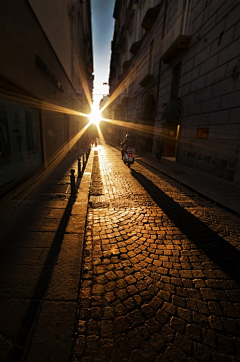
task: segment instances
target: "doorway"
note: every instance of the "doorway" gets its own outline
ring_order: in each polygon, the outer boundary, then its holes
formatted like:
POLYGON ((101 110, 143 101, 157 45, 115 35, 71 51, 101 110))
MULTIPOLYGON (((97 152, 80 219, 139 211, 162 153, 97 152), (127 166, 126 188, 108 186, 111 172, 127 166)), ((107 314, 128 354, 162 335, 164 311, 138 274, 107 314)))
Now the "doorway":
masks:
POLYGON ((147 152, 152 152, 153 144, 154 123, 155 121, 156 103, 154 98, 151 94, 147 99, 145 103, 144 108, 142 119, 142 124, 146 127, 142 137, 141 138, 141 149, 147 152))

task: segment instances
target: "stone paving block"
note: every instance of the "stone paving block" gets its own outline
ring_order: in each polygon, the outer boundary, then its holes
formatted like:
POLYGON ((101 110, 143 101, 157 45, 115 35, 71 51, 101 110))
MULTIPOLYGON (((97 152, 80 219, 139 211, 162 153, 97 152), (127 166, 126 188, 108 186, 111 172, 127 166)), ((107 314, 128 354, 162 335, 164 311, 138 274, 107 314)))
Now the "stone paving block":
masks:
POLYGON ((46 300, 66 300, 70 301, 77 300, 78 295, 79 283, 80 270, 81 262, 81 255, 83 247, 84 238, 83 235, 73 234, 65 234, 63 238, 60 252, 55 266, 52 275, 51 280, 46 296, 46 300))
POLYGON ((77 338, 80 348, 76 344, 74 362, 91 360, 93 350, 99 352, 93 357, 100 360, 128 362, 139 361, 147 362, 184 361, 188 362, 205 361, 216 361, 223 356, 231 362, 238 357, 237 339, 240 332, 239 280, 233 270, 237 271, 237 264, 233 260, 240 257, 235 243, 240 231, 239 217, 230 216, 227 211, 220 209, 165 175, 136 163, 130 169, 123 165, 118 152, 108 146, 104 146, 109 151, 103 152, 99 149, 93 164, 93 177, 90 192, 85 239, 85 246, 82 283, 80 287, 79 310, 79 324, 84 323, 84 333, 80 330, 77 338), (229 239, 229 229, 236 237, 229 239), (225 262, 226 254, 233 265, 225 262), (100 189, 105 192, 97 195, 100 189), (92 335, 101 337, 96 339, 92 335))
POLYGON ((0 282, 1 298, 6 299, 10 298, 11 299, 17 298, 24 299, 31 299, 33 295, 36 299, 40 297, 40 300, 45 289, 45 278, 47 278, 51 271, 51 266, 46 266, 42 272, 42 266, 30 265, 16 265, 13 271, 12 265, 0 265, 0 273, 1 277, 0 282))
POLYGON ((73 342, 74 320, 74 316, 76 312, 76 304, 71 302, 67 303, 45 302, 43 306, 41 315, 26 359, 27 362, 58 361, 66 361, 70 359, 71 349, 73 342), (68 318, 71 313, 72 318, 68 318))

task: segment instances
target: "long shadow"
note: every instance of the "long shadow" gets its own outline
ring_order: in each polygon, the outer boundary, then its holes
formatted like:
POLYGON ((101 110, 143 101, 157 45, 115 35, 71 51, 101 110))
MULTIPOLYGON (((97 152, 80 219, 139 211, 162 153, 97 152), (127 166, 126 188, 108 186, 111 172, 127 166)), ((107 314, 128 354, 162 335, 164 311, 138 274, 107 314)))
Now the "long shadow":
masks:
MULTIPOLYGON (((13 338, 12 337, 13 346, 7 358, 7 362, 20 362, 24 361, 34 332, 35 325, 43 303, 51 278, 54 267, 61 248, 64 235, 76 198, 70 198, 66 207, 54 236, 50 249, 41 270, 32 295, 28 302, 25 314, 13 338)), ((15 241, 19 241, 18 236, 16 236, 16 230, 20 229, 25 222, 30 225, 39 216, 37 215, 40 211, 39 208, 30 213, 28 208, 20 208, 20 212, 14 216, 12 225, 14 225, 10 231, 6 231, 6 238, 3 238, 3 233, 1 229, 1 241, 0 248, 5 246, 9 241, 13 246, 15 241)), ((39 195, 46 192, 50 194, 55 194, 55 183, 70 169, 70 165, 76 160, 76 153, 83 153, 83 148, 66 157, 68 162, 61 162, 54 171, 52 171, 51 176, 46 182, 41 185, 35 195, 39 195)), ((76 189, 77 189, 81 180, 77 180, 76 189)))
POLYGON ((69 219, 71 215, 72 208, 77 198, 70 198, 67 205, 57 230, 50 249, 42 269, 38 280, 24 317, 16 335, 16 342, 17 346, 13 349, 11 354, 6 362, 11 362, 24 361, 34 332, 34 327, 44 301, 45 294, 48 288, 49 284, 51 280, 51 276, 55 265, 55 262, 59 254, 61 248, 64 235, 69 219))
POLYGON ((221 270, 231 278, 240 284, 240 252, 226 241, 218 235, 201 221, 195 217, 183 208, 170 197, 162 191, 148 179, 140 173, 132 169, 132 174, 145 189, 149 193, 152 198, 182 232, 214 262, 218 265, 221 270))

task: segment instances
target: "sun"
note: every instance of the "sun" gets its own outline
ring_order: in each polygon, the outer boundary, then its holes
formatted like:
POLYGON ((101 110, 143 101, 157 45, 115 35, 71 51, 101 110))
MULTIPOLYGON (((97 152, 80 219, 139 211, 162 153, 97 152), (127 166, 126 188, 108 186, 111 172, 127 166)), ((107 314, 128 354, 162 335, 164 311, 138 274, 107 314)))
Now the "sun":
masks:
POLYGON ((91 114, 88 117, 91 125, 92 124, 96 124, 94 125, 98 126, 101 120, 102 116, 100 111, 96 108, 92 108, 91 114))

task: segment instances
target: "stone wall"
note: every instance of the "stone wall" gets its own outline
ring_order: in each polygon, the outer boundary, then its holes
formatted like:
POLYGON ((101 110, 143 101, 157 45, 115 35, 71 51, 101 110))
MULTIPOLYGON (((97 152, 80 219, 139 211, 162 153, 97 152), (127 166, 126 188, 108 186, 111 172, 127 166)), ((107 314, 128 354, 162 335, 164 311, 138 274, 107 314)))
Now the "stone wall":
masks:
MULTIPOLYGON (((1 3, 0 21, 1 25, 0 38, 0 51, 1 55, 0 70, 1 100, 1 122, 7 131, 8 155, 0 165, 2 172, 6 171, 10 173, 15 169, 14 181, 23 176, 16 170, 26 168, 26 174, 33 171, 41 165, 47 167, 55 157, 65 150, 70 140, 71 135, 72 139, 85 125, 87 121, 86 117, 81 117, 80 112, 87 113, 90 109, 82 108, 82 103, 75 91, 59 60, 28 3, 23 0, 19 0, 11 2, 5 2, 1 3), (18 137, 24 147, 24 154, 19 149, 17 139, 13 134, 17 126, 18 137), (30 134, 36 139, 34 151, 27 138, 30 134), (31 157, 32 170, 26 166, 31 157), (18 114, 17 120, 11 115, 18 114), (38 162, 34 162, 37 154, 38 162), (38 132, 37 136, 31 132, 38 132), (42 157, 39 163, 39 155, 42 157), (34 154, 29 156, 29 152, 34 154)), ((76 144, 70 144, 73 148, 76 144)))
POLYGON ((191 31, 192 35, 192 45, 182 60, 181 85, 179 95, 183 102, 183 114, 180 122, 181 126, 178 155, 178 162, 232 181, 237 181, 239 171, 237 167, 240 149, 239 143, 240 137, 240 78, 238 71, 240 64, 239 54, 240 44, 240 5, 238 1, 210 1, 206 8, 202 10, 202 2, 193 2, 191 31))

